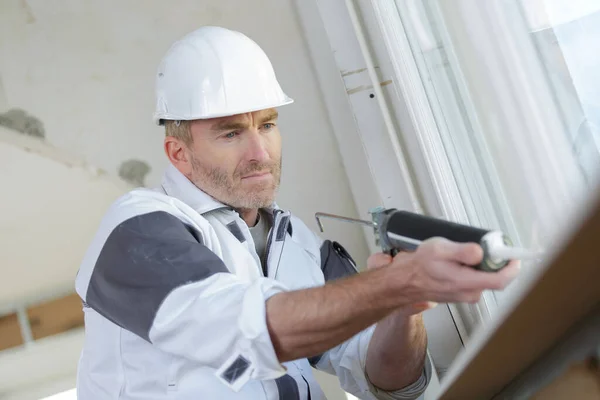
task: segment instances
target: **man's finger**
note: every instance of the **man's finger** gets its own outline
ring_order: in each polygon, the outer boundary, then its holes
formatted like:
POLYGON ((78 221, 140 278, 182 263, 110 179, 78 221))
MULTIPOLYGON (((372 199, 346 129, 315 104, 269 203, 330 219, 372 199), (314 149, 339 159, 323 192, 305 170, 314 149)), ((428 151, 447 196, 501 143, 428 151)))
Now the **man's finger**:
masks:
POLYGON ((367 269, 371 269, 378 268, 388 265, 392 262, 392 258, 390 255, 383 253, 377 253, 370 256, 367 261, 367 269))
POLYGON ((456 252, 454 260, 466 265, 476 265, 482 262, 484 254, 481 246, 475 243, 464 243, 457 246, 456 252))
POLYGON ((521 262, 518 260, 513 260, 509 262, 509 264, 500 271, 497 273, 503 276, 510 282, 511 282, 519 275, 521 267, 521 262))
POLYGON ((477 265, 483 260, 483 250, 480 245, 473 243, 463 243, 455 242, 442 238, 432 238, 422 244, 423 252, 429 252, 435 259, 453 261, 468 265, 477 265))
POLYGON ((422 302, 413 304, 412 307, 413 308, 419 312, 422 312, 436 307, 438 304, 437 302, 425 301, 427 302, 422 302))

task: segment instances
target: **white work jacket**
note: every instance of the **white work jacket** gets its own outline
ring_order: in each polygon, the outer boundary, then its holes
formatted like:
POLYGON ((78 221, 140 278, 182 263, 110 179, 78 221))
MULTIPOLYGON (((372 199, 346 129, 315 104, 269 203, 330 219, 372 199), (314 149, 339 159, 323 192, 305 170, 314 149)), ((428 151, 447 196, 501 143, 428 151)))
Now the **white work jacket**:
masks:
POLYGON ((356 273, 352 259, 338 243, 320 240, 311 230, 289 212, 275 206, 269 210, 273 219, 268 239, 265 271, 261 266, 249 229, 238 213, 202 192, 171 165, 166 171, 161 187, 156 189, 136 189, 119 198, 108 210, 84 258, 76 278, 76 290, 82 299, 85 318, 85 341, 78 367, 77 392, 79 400, 225 400, 229 399, 260 400, 320 400, 326 398, 312 373, 312 367, 337 375, 344 389, 362 399, 394 399, 417 398, 426 388, 431 373, 429 360, 419 381, 404 390, 392 393, 377 390, 364 375, 366 352, 374 327, 369 328, 317 357, 281 363, 276 356, 266 324, 265 302, 271 296, 280 292, 323 285, 326 281, 356 273))

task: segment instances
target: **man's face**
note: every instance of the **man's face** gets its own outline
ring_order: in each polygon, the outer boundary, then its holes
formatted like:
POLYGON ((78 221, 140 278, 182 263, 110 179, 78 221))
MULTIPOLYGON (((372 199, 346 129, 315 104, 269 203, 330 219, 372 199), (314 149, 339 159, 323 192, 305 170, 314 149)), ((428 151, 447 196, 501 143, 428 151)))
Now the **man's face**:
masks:
POLYGON ((193 142, 190 149, 191 171, 189 178, 196 186, 221 202, 237 209, 255 209, 270 206, 274 200, 280 182, 281 170, 281 138, 277 125, 277 112, 274 108, 256 112, 214 119, 193 121, 190 125, 193 142))

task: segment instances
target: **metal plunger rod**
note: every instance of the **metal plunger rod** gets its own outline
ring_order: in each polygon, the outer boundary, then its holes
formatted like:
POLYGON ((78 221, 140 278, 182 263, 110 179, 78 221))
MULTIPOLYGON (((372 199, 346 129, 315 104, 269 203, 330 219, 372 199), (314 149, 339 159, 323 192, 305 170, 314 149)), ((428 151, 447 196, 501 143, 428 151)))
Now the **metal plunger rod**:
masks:
POLYGON ((376 225, 374 222, 341 216, 325 213, 319 212, 315 214, 315 215, 320 231, 324 232, 323 226, 320 218, 327 218, 341 220, 347 222, 364 225, 372 227, 375 227, 376 225))

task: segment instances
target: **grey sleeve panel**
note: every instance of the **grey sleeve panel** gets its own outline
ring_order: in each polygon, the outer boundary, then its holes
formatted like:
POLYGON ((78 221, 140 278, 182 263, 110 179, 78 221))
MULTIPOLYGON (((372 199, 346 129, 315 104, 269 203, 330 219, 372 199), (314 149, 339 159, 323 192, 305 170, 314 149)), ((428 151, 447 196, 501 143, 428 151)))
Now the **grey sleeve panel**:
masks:
POLYGON ((289 375, 285 375, 275 380, 277 387, 279 395, 279 400, 299 400, 300 398, 299 388, 297 383, 295 379, 289 375))
POLYGON ((111 233, 105 243, 95 264, 86 295, 86 303, 107 319, 149 341, 149 332, 156 314, 163 301, 171 291, 180 286, 199 281, 219 272, 229 272, 220 258, 200 242, 197 234, 180 220, 171 214, 164 212, 153 212, 134 217, 121 223, 111 233))
MULTIPOLYGON (((326 282, 350 276, 358 273, 355 262, 350 255, 338 242, 327 240, 325 240, 321 247, 321 266, 326 282)), ((323 355, 319 355, 308 358, 309 363, 314 367, 318 363, 322 356, 323 355)))

